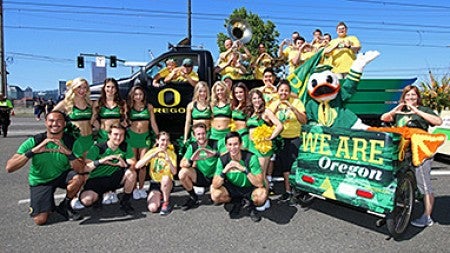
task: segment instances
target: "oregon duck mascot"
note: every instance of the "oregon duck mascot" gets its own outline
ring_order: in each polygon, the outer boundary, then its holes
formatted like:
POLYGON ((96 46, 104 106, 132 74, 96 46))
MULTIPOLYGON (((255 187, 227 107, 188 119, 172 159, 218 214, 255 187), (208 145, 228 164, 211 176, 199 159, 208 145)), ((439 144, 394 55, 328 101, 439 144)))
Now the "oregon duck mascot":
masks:
POLYGON ((369 51, 364 54, 359 54, 353 63, 349 73, 340 85, 339 78, 335 73, 331 72, 331 66, 326 65, 318 66, 309 78, 307 89, 311 99, 306 103, 306 112, 308 120, 310 124, 317 124, 328 127, 334 128, 339 127, 357 129, 368 129, 367 125, 363 124, 356 114, 345 107, 345 103, 355 93, 362 74, 363 68, 380 54, 378 51, 369 51))

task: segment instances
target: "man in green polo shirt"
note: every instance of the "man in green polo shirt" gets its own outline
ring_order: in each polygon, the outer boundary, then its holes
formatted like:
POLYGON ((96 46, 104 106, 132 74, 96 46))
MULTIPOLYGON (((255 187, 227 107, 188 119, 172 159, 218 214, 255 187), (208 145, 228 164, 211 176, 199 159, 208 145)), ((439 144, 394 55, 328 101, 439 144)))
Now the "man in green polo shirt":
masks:
POLYGON ((215 172, 218 155, 218 152, 211 147, 213 146, 209 144, 206 136, 207 128, 204 123, 200 123, 193 125, 192 129, 196 142, 189 145, 185 154, 180 163, 181 169, 179 173, 179 178, 183 186, 188 192, 190 196, 186 203, 181 207, 185 211, 198 206, 199 202, 198 197, 193 188, 193 186, 204 187, 210 187, 215 172))
POLYGON ((217 163, 216 170, 211 187, 211 198, 216 203, 225 203, 232 202, 233 204, 230 213, 230 218, 234 219, 238 218, 242 203, 242 200, 249 200, 250 218, 256 223, 262 219, 257 213, 254 206, 260 206, 264 204, 267 198, 267 193, 265 189, 261 168, 257 156, 250 152, 241 149, 242 140, 240 135, 236 132, 229 132, 225 138, 227 152, 221 155, 217 163))
POLYGON ((81 218, 70 206, 70 200, 74 198, 83 184, 84 180, 76 171, 82 172, 85 166, 84 162, 80 159, 76 159, 71 150, 74 140, 70 135, 64 133, 64 129, 66 125, 65 117, 63 113, 58 111, 54 111, 46 115, 45 120, 46 132, 29 138, 22 143, 18 149, 17 153, 6 163, 6 170, 9 174, 23 167, 31 158, 31 162, 28 179, 30 187, 30 213, 36 225, 42 225, 46 223, 49 215, 55 209, 54 198, 54 193, 57 188, 61 188, 66 189, 66 197, 56 209, 61 214, 67 219, 77 219, 81 218))
POLYGON ((135 161, 132 147, 125 142, 125 128, 119 124, 113 124, 110 129, 107 142, 97 144, 91 147, 87 154, 86 159, 87 168, 86 171, 90 172, 88 179, 79 197, 82 204, 87 207, 91 206, 99 201, 99 196, 103 196, 104 193, 124 187, 124 193, 120 203, 120 207, 125 213, 130 215, 134 213, 134 209, 131 205, 130 201, 131 195, 135 185, 136 179, 136 172, 134 169, 135 161))

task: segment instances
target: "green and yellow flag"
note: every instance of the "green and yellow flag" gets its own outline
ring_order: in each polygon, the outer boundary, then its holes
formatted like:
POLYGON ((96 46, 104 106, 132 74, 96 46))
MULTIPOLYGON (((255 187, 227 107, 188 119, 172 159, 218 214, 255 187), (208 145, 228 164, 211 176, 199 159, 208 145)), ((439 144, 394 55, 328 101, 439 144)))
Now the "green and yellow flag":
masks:
POLYGON ((292 93, 297 93, 299 98, 305 105, 307 96, 306 91, 307 84, 309 77, 313 72, 316 66, 318 65, 322 58, 324 49, 321 49, 314 55, 299 67, 292 73, 290 73, 287 79, 290 83, 292 93))

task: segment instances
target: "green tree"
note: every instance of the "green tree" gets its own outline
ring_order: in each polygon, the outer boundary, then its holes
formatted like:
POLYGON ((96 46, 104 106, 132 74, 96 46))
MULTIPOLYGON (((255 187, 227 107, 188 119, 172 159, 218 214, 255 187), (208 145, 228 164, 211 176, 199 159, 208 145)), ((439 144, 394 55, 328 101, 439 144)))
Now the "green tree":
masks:
MULTIPOLYGON (((245 45, 250 51, 253 57, 256 57, 258 54, 258 47, 259 43, 263 43, 268 51, 272 56, 276 56, 278 48, 278 38, 280 34, 276 29, 276 25, 271 21, 264 22, 258 15, 247 11, 244 7, 237 9, 236 8, 227 20, 226 18, 224 24, 225 30, 231 21, 236 19, 245 20, 249 24, 252 29, 253 36, 249 43, 245 45)), ((225 51, 224 45, 224 41, 230 37, 224 33, 219 33, 217 36, 217 43, 221 53, 225 51)))

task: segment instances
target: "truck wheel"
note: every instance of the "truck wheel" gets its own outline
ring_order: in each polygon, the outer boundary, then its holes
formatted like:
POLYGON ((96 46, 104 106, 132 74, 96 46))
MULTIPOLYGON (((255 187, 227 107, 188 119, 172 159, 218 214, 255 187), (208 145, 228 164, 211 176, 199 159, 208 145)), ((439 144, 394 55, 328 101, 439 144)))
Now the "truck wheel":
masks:
POLYGON ((415 182, 413 173, 410 171, 407 172, 399 176, 399 182, 396 189, 395 198, 395 203, 394 210, 386 215, 386 223, 389 233, 396 239, 400 237, 406 229, 409 224, 413 207, 414 201, 414 196, 415 182))

